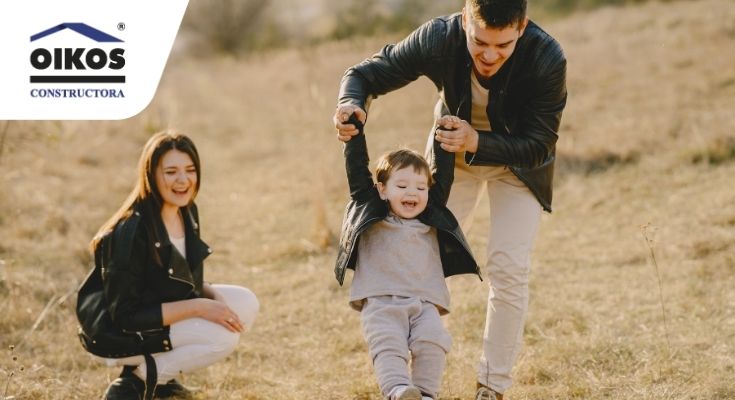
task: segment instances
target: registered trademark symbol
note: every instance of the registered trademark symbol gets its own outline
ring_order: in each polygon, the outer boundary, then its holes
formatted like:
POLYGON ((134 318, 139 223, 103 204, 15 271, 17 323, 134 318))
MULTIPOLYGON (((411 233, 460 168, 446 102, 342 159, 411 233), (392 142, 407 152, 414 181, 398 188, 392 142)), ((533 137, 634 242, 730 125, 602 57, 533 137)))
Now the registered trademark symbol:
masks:
POLYGON ((119 22, 117 25, 117 29, 120 31, 124 31, 126 27, 125 23, 123 22, 119 22))

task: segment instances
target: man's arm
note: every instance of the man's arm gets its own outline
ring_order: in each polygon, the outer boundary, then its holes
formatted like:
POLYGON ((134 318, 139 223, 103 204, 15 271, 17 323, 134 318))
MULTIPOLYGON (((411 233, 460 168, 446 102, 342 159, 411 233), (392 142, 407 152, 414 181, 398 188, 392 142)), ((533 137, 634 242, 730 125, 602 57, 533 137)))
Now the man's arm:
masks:
POLYGON ((477 139, 477 147, 476 152, 467 151, 465 159, 468 165, 505 165, 529 168, 534 168, 539 166, 547 160, 555 145, 558 138, 557 132, 559 128, 562 112, 566 103, 567 94, 565 82, 566 76, 566 60, 561 56, 555 64, 547 66, 546 73, 541 74, 528 97, 529 101, 525 103, 519 115, 516 131, 509 134, 478 134, 477 139))
POLYGON ((415 80, 420 76, 427 74, 433 65, 432 60, 441 53, 441 47, 445 41, 440 39, 446 32, 446 21, 439 19, 435 19, 422 25, 399 43, 387 45, 378 53, 372 57, 348 69, 342 79, 338 99, 338 105, 350 104, 367 111, 369 99, 400 88, 415 80))
POLYGON ((415 80, 422 75, 427 75, 439 86, 436 73, 440 63, 435 61, 441 56, 446 42, 447 20, 435 19, 424 24, 399 43, 386 46, 371 58, 348 69, 341 80, 337 107, 333 119, 339 141, 346 142, 359 133, 357 127, 347 122, 347 117, 352 114, 357 114, 359 120, 364 124, 367 119, 367 111, 371 99, 402 87, 415 80))
MULTIPOLYGON (((566 76, 566 61, 560 47, 556 44, 547 47, 546 52, 535 61, 536 75, 523 94, 523 99, 519 101, 522 108, 518 110, 517 123, 509 134, 494 132, 476 131, 467 121, 453 122, 454 131, 437 131, 437 138, 442 144, 442 148, 451 152, 466 152, 465 162, 469 165, 505 165, 529 168, 537 167, 547 161, 555 146, 562 113, 566 103, 567 94, 565 82, 566 76)), ((528 59, 522 62, 535 62, 528 59)))

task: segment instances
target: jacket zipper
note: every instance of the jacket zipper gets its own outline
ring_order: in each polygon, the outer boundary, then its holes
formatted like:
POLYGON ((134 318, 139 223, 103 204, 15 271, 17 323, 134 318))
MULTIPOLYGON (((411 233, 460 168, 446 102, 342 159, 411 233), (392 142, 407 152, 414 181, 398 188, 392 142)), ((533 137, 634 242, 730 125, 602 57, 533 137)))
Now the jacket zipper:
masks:
POLYGON ((180 279, 169 275, 169 279, 175 280, 181 282, 188 284, 193 289, 195 289, 195 285, 190 282, 186 280, 180 279))
POLYGON ((151 333, 160 332, 164 330, 161 328, 155 328, 153 329, 144 330, 138 331, 134 331, 123 329, 121 330, 125 333, 130 334, 135 334, 139 336, 142 341, 144 339, 142 334, 145 333, 151 333))

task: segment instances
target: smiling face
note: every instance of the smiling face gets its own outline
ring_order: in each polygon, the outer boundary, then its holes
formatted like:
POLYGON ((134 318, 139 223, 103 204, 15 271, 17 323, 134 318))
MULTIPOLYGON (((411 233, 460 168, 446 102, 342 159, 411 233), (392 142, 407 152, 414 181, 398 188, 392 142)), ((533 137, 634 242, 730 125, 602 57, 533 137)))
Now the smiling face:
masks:
POLYGON ((502 66, 512 54, 515 49, 518 40, 522 35, 528 22, 527 18, 502 28, 490 27, 465 8, 462 13, 462 22, 466 35, 468 51, 472 58, 474 71, 479 78, 489 78, 497 73, 502 66))
POLYGON ((161 158, 155 172, 156 185, 162 201, 162 208, 174 208, 185 207, 191 202, 196 194, 198 176, 196 167, 190 156, 186 153, 175 149, 166 152, 161 158))
POLYGON ((399 217, 407 219, 415 218, 426 208, 428 200, 429 184, 428 171, 418 171, 412 166, 408 166, 403 168, 392 171, 386 183, 378 182, 377 186, 381 199, 388 201, 391 211, 399 217))

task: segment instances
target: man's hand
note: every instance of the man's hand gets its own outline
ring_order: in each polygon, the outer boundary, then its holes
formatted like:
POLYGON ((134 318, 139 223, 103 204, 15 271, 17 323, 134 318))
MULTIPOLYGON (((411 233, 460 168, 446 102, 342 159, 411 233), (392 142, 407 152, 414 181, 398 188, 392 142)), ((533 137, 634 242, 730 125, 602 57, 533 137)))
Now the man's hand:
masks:
POLYGON ((347 104, 338 106, 333 117, 333 121, 337 130, 337 136, 338 140, 345 142, 349 141, 353 136, 359 133, 358 129, 352 124, 344 124, 349 118, 351 114, 355 113, 358 119, 364 124, 366 120, 366 112, 362 109, 354 105, 347 104))
POLYGON ((438 126, 436 133, 436 140, 440 142, 443 149, 450 152, 461 152, 468 151, 473 153, 477 151, 478 141, 478 132, 466 121, 454 116, 449 115, 441 117, 437 122, 438 126))

